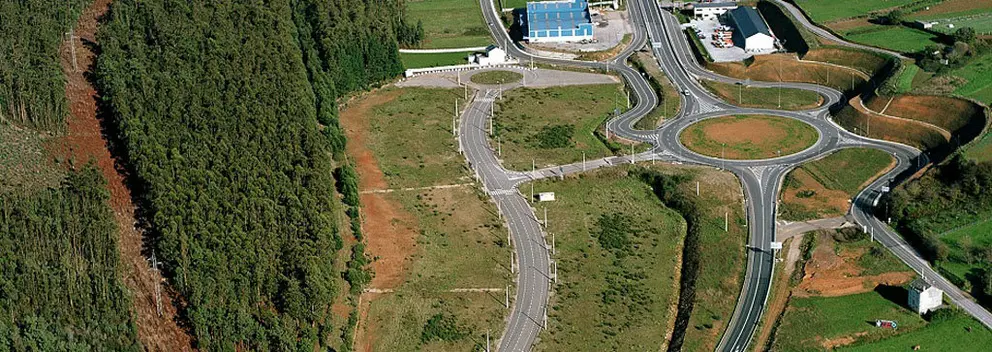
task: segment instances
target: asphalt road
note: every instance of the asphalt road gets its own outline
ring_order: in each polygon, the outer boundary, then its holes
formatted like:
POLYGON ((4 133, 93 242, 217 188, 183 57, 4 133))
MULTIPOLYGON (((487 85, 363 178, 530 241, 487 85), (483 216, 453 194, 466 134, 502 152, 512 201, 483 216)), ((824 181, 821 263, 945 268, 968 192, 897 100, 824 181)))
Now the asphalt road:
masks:
POLYGON ((517 260, 517 291, 507 326, 499 342, 499 351, 529 351, 544 323, 552 277, 550 268, 551 260, 541 226, 529 202, 516 188, 520 183, 629 162, 655 160, 714 166, 733 172, 741 178, 747 200, 749 236, 746 273, 737 305, 717 349, 723 351, 742 351, 747 348, 763 312, 774 273, 774 254, 770 246, 775 237, 776 202, 783 176, 801 163, 819 158, 842 148, 859 147, 878 148, 893 154, 899 161, 894 169, 871 185, 854 200, 852 210, 858 223, 875 232, 875 238, 881 241, 901 259, 945 291, 952 300, 991 328, 992 316, 932 270, 900 237, 871 215, 871 204, 865 197, 877 196, 885 184, 894 185, 926 163, 924 154, 912 147, 890 142, 865 138, 846 131, 829 119, 828 106, 841 102, 843 94, 831 88, 810 84, 774 82, 746 82, 714 74, 698 65, 674 16, 658 8, 653 0, 632 0, 627 4, 634 29, 632 43, 609 62, 587 62, 539 57, 530 54, 509 39, 491 0, 480 0, 489 31, 510 55, 524 62, 533 61, 546 64, 611 70, 622 75, 637 105, 606 123, 610 131, 624 138, 653 144, 654 148, 645 153, 601 159, 525 172, 505 170, 499 163, 487 139, 489 105, 497 92, 482 90, 462 117, 459 140, 466 157, 494 201, 498 203, 512 236, 517 260), (813 146, 796 154, 761 160, 722 160, 690 151, 679 143, 678 134, 689 125, 703 119, 736 114, 767 114, 804 121, 817 130, 821 136, 813 146), (781 87, 811 90, 822 95, 827 103, 823 106, 805 111, 785 111, 736 107, 713 96, 698 83, 703 79, 762 87, 781 87), (632 125, 656 106, 659 101, 646 79, 635 70, 623 64, 632 53, 643 47, 650 48, 662 69, 683 94, 681 112, 654 131, 635 130, 632 125))

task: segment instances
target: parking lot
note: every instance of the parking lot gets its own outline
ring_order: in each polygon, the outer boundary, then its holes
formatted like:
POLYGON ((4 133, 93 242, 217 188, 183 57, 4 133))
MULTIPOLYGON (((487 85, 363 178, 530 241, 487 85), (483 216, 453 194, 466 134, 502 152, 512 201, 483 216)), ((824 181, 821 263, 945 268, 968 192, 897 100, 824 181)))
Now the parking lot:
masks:
POLYGON ((714 44, 718 42, 730 43, 729 30, 725 35, 725 39, 714 39, 713 36, 717 30, 722 28, 732 30, 732 28, 722 25, 718 20, 692 20, 688 25, 682 25, 698 29, 697 34, 703 36, 700 40, 714 62, 728 62, 741 61, 753 55, 747 52, 742 48, 734 46, 731 44, 724 47, 719 47, 714 44))

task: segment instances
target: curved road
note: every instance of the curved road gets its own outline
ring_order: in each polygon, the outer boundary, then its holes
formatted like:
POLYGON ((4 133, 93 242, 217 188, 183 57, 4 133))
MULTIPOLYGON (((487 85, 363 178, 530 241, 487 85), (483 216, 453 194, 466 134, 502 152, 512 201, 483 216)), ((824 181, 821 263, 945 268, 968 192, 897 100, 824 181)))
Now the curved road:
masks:
POLYGON ((794 167, 842 148, 865 147, 882 149, 894 155, 898 161, 895 168, 858 195, 851 206, 855 219, 906 263, 944 290, 952 301, 992 328, 992 316, 931 269, 897 234, 871 215, 872 204, 884 186, 900 182, 919 168, 925 155, 914 148, 896 143, 865 138, 846 131, 830 119, 827 107, 842 101, 843 95, 832 88, 802 83, 764 82, 746 82, 714 74, 698 65, 674 16, 661 10, 653 0, 632 0, 627 3, 634 29, 632 43, 609 62, 588 62, 539 57, 526 52, 510 39, 491 0, 480 0, 489 30, 498 43, 514 43, 503 46, 509 55, 519 59, 555 65, 614 70, 621 75, 634 94, 635 107, 606 123, 606 128, 624 138, 653 144, 654 148, 648 152, 524 172, 506 170, 499 163, 486 136, 490 107, 498 93, 494 90, 481 90, 461 118, 459 141, 461 150, 506 219, 516 253, 517 285, 513 308, 499 345, 499 351, 520 351, 529 350, 547 319, 549 292, 554 275, 550 267, 554 260, 550 255, 541 224, 529 202, 516 188, 524 182, 628 162, 647 160, 675 161, 720 167, 733 172, 741 178, 747 200, 749 236, 746 273, 738 303, 717 349, 723 351, 742 351, 746 349, 763 312, 774 272, 774 253, 769 246, 775 237, 776 200, 783 176, 794 167), (766 160, 723 160, 698 154, 687 149, 678 142, 678 133, 697 120, 734 114, 766 114, 796 119, 812 125, 820 134, 819 140, 809 149, 790 155, 766 160), (825 98, 824 106, 805 111, 783 111, 764 109, 740 108, 717 99, 699 84, 700 79, 767 87, 799 88, 817 92, 825 98), (633 124, 657 106, 658 98, 644 77, 623 63, 635 50, 649 45, 661 68, 682 92, 682 110, 655 131, 634 130, 633 124))

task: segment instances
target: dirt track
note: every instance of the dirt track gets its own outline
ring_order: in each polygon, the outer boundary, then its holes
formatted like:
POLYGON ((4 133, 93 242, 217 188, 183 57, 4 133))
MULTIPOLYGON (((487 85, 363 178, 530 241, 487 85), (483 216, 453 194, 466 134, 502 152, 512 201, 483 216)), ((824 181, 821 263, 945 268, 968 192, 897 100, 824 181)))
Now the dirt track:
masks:
POLYGON ((97 28, 97 19, 107 11, 111 0, 97 0, 84 10, 75 28, 76 37, 73 41, 75 46, 77 69, 73 70, 70 42, 64 42, 61 49, 61 63, 67 79, 66 93, 71 113, 67 120, 67 134, 51 152, 68 156, 76 168, 92 160, 97 165, 108 182, 107 186, 111 194, 111 205, 120 230, 120 248, 123 265, 122 279, 133 295, 134 313, 140 341, 146 350, 155 351, 191 350, 191 337, 176 322, 177 308, 169 302, 176 296, 162 284, 166 292, 162 296, 162 316, 158 314, 156 304, 156 284, 163 280, 159 274, 151 271, 148 262, 141 252, 143 245, 142 233, 137 229, 130 190, 126 182, 126 173, 109 150, 110 143, 105 136, 104 129, 109 122, 98 116, 98 93, 86 76, 92 67, 95 56, 91 49, 97 28))

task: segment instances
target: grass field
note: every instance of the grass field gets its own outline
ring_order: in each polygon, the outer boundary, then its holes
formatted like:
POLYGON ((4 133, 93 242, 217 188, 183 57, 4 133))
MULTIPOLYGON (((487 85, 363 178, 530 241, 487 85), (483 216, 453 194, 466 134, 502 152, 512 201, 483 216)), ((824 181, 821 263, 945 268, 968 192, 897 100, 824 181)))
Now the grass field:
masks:
POLYGON ((957 88, 955 93, 981 101, 987 104, 992 104, 992 54, 986 54, 974 60, 963 67, 954 70, 948 73, 951 75, 960 77, 965 79, 968 82, 957 88))
POLYGON ((897 93, 905 93, 911 91, 913 88, 914 79, 920 71, 920 67, 914 64, 905 66, 903 70, 899 72, 899 76, 897 79, 897 93))
POLYGON ((505 231, 486 195, 471 187, 395 193, 390 196, 417 217, 420 233, 415 254, 406 280, 394 293, 383 295, 370 303, 369 319, 374 321, 375 328, 372 332, 373 350, 409 351, 418 349, 460 351, 477 349, 488 329, 497 337, 503 328, 506 311, 502 304, 504 292, 446 292, 457 288, 493 288, 501 290, 513 282, 505 265, 510 249, 505 246, 505 231), (421 343, 421 332, 429 318, 439 313, 453 316, 467 336, 454 341, 421 343))
POLYGON ((462 91, 458 89, 389 88, 375 93, 387 101, 375 107, 369 118, 372 132, 368 142, 369 146, 374 152, 391 187, 420 187, 461 182, 469 176, 463 158, 457 151, 457 143, 450 133, 452 102, 462 97, 462 91))
POLYGON ((425 48, 454 48, 484 46, 492 43, 489 34, 485 27, 486 23, 481 13, 481 9, 478 1, 468 0, 415 0, 406 2, 408 20, 412 23, 422 20, 425 33, 425 38, 421 46, 425 48))
MULTIPOLYGON (((484 342, 486 330, 498 337, 503 328, 506 311, 502 304, 504 289, 513 283, 505 263, 510 254, 505 242, 506 231, 486 195, 474 186, 397 192, 381 194, 382 202, 368 202, 373 196, 363 194, 363 206, 369 207, 363 225, 369 236, 408 236, 411 246, 398 251, 409 251, 409 257, 390 252, 388 245, 383 252, 369 251, 379 264, 382 255, 401 266, 394 292, 368 295, 368 316, 362 323, 363 341, 373 350, 396 351, 422 350, 441 351, 475 350, 484 342), (453 338, 421 340, 431 318, 439 314, 454 321, 453 338), (484 288, 501 290, 494 292, 449 292, 460 288, 484 288), (380 227, 396 228, 394 235, 372 230, 380 227)), ((363 112, 370 125, 366 137, 353 137, 351 143, 365 143, 374 155, 374 161, 382 171, 391 188, 417 187, 466 182, 468 177, 450 130, 450 102, 461 95, 461 90, 410 88, 387 88, 370 93, 351 103, 345 113, 363 112)))
POLYGON ((486 71, 472 75, 470 79, 472 82, 480 84, 488 84, 511 83, 520 81, 523 77, 523 75, 517 72, 500 70, 493 70, 491 71, 486 71))
POLYGON ((24 194, 29 194, 36 190, 57 186, 66 175, 64 169, 55 165, 53 160, 49 160, 45 151, 45 144, 49 143, 49 138, 35 131, 18 127, 0 122, 0 193, 13 192, 24 194))
POLYGON ((742 187, 734 174, 707 168, 660 166, 649 168, 666 174, 679 173, 687 173, 693 176, 692 180, 682 185, 682 191, 692 195, 695 190, 695 181, 700 183, 699 207, 704 211, 700 235, 700 272, 696 282, 696 293, 693 312, 690 318, 682 351, 715 351, 717 341, 723 332, 736 304, 736 299, 740 292, 745 262, 744 246, 748 235, 741 193, 742 187), (724 231, 724 215, 728 220, 728 231, 724 231))
POLYGON ((877 339, 894 335, 896 331, 889 329, 880 329, 873 325, 876 319, 896 320, 900 330, 918 328, 925 324, 924 320, 915 313, 875 292, 868 292, 859 294, 835 297, 794 297, 790 300, 788 308, 782 318, 773 348, 784 351, 795 351, 816 350, 831 344, 830 340, 837 342, 839 338, 856 336, 861 339, 877 339))
POLYGON ((497 137, 492 141, 502 143, 502 158, 507 169, 526 170, 531 168, 532 159, 539 167, 582 161, 582 152, 590 159, 611 155, 610 151, 593 133, 613 111, 615 102, 625 98, 619 84, 607 84, 534 89, 522 88, 506 91, 504 99, 497 102, 495 125, 497 137))
POLYGON ((804 110, 819 106, 823 101, 822 97, 815 92, 807 90, 790 88, 783 89, 777 88, 746 87, 707 80, 702 80, 703 86, 725 101, 743 107, 779 109, 790 110, 804 110))
POLYGON ((400 53, 400 57, 404 67, 408 69, 413 68, 422 68, 442 66, 468 64, 467 57, 473 52, 456 52, 454 53, 400 53))
POLYGON ((864 44, 893 50, 906 53, 912 53, 923 49, 928 45, 933 45, 938 43, 938 37, 933 34, 920 30, 903 26, 888 26, 872 25, 868 27, 860 27, 841 33, 846 38, 852 41, 864 44))
POLYGON ((650 130, 658 127, 661 122, 667 117, 676 115, 680 109, 681 105, 681 97, 679 92, 660 68, 652 55, 644 52, 638 52, 634 58, 636 64, 641 66, 648 75, 652 87, 661 100, 658 106, 634 125, 635 129, 650 130))
POLYGON ((795 0, 795 3, 801 7, 814 21, 822 23, 828 21, 864 15, 881 10, 910 4, 914 0, 834 0, 830 1, 816 0, 795 0))
POLYGON ((975 141, 964 151, 964 155, 970 159, 976 161, 988 161, 992 160, 992 133, 987 133, 979 139, 975 141))
POLYGON ((529 0, 495 0, 498 1, 502 1, 502 5, 504 9, 526 8, 526 4, 529 0))
POLYGON ((867 343, 848 348, 839 348, 840 351, 861 351, 868 352, 909 351, 920 345, 920 351, 976 351, 992 345, 992 332, 975 320, 963 313, 958 313, 946 320, 929 323, 926 327, 881 340, 867 343))
POLYGON ((849 201, 867 183, 873 180, 892 163, 893 159, 890 155, 882 151, 874 149, 857 148, 855 149, 843 149, 824 158, 803 165, 788 174, 783 184, 780 208, 780 218, 792 221, 802 221, 842 215, 846 213, 849 207, 849 201))
POLYGON ((707 119, 692 125, 681 132, 680 140, 687 148, 701 154, 718 158, 723 157, 729 159, 764 159, 787 155, 803 150, 813 145, 818 140, 818 134, 812 126, 794 119, 761 115, 739 115, 707 119))
POLYGON ((549 223, 548 232, 556 234, 556 255, 560 276, 551 305, 548 330, 541 335, 536 351, 590 350, 655 350, 665 342, 663 332, 672 316, 668 307, 675 302, 678 284, 674 278, 680 247, 685 235, 684 222, 678 213, 665 207, 645 184, 634 176, 627 176, 625 168, 611 168, 560 181, 542 181, 535 184, 535 192, 556 192, 556 202, 536 204, 538 211, 547 206, 549 223), (626 244, 611 250, 602 245, 608 238, 602 231, 616 231, 623 239, 618 241, 626 244), (604 222, 615 217, 623 223, 604 222))
MULTIPOLYGON (((556 202, 535 205, 539 211, 547 204, 550 233, 556 233, 556 249, 561 277, 555 291, 549 328, 535 349, 539 351, 582 350, 658 350, 665 341, 665 334, 672 319, 678 290, 677 267, 685 234, 685 223, 679 213, 665 207, 636 174, 637 166, 622 166, 598 171, 561 181, 543 181, 535 184, 535 192, 556 191, 556 202), (619 214, 633 225, 622 233, 629 233, 629 252, 621 257, 603 248, 601 243, 602 217, 619 214)), ((744 259, 743 246, 747 231, 744 225, 740 184, 732 174, 705 168, 642 165, 662 173, 691 175, 692 181, 682 185, 684 191, 691 194, 698 180, 702 189, 699 200, 704 216, 700 234, 701 267, 697 284, 695 305, 687 334, 684 350, 712 350, 732 311, 738 294, 744 259), (729 214, 729 233, 723 230, 724 214, 729 214)))
POLYGON ((916 12, 908 16, 909 19, 915 20, 919 19, 930 20, 945 18, 957 17, 987 13, 992 12, 992 7, 989 6, 987 2, 971 0, 944 0, 921 11, 916 12))

